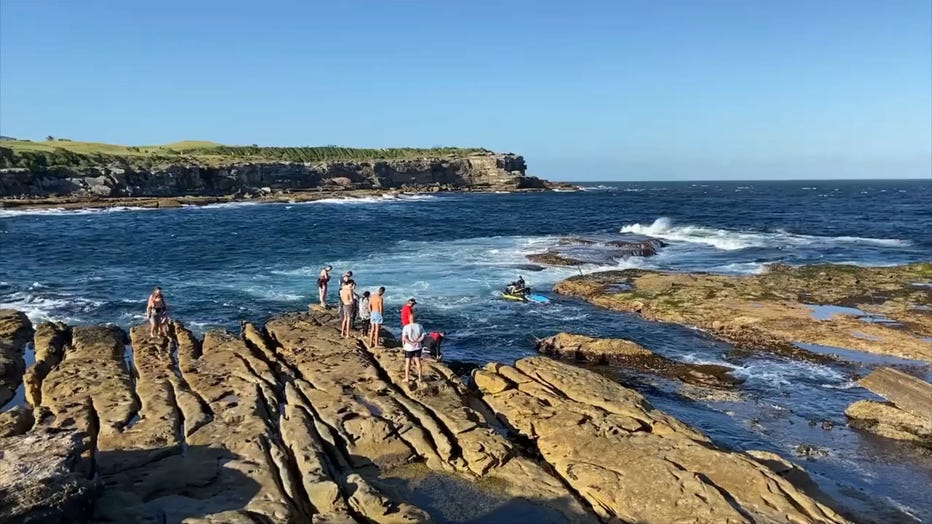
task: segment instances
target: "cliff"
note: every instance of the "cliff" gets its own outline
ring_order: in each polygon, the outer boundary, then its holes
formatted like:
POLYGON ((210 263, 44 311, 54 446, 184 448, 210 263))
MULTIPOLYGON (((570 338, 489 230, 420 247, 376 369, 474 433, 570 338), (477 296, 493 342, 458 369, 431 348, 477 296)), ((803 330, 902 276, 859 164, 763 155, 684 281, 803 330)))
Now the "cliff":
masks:
POLYGON ((389 150, 361 150, 330 148, 235 148, 224 146, 178 151, 170 148, 147 154, 137 154, 138 147, 124 154, 81 153, 56 146, 50 151, 5 147, 0 147, 0 198, 34 198, 65 197, 84 198, 213 196, 284 192, 313 189, 386 189, 406 187, 444 187, 450 189, 473 189, 506 190, 547 187, 543 180, 526 175, 526 165, 523 157, 513 154, 498 154, 479 149, 389 150), (334 160, 300 161, 308 158, 334 158, 334 160), (371 158, 378 156, 394 156, 386 159, 371 158))

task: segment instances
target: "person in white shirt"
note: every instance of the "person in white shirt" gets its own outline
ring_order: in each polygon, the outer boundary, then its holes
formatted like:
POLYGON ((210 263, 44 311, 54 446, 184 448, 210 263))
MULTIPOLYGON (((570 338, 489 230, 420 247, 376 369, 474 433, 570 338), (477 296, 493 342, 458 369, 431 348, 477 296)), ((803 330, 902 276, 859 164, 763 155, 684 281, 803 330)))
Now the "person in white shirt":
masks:
POLYGON ((411 382, 409 373, 412 361, 417 371, 417 384, 421 383, 421 360, 422 342, 426 336, 424 329, 415 319, 412 315, 410 323, 404 326, 402 333, 402 340, 405 363, 404 362, 405 381, 410 387, 411 382))

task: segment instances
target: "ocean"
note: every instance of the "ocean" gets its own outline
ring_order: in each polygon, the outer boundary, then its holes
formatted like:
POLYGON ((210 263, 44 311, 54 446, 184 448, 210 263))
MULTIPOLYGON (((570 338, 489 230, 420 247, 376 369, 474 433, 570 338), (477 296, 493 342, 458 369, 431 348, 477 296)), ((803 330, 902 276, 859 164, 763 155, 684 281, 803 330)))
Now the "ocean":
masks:
POLYGON ((156 284, 164 289, 172 316, 199 332, 216 327, 238 330, 241 319, 259 322, 277 313, 304 309, 316 299, 315 278, 323 264, 333 264, 335 276, 351 269, 361 290, 386 286, 387 325, 397 330, 397 310, 408 297, 417 297, 419 316, 427 328, 447 331, 446 359, 467 362, 510 361, 533 353, 534 340, 560 331, 628 338, 672 359, 723 364, 745 380, 741 401, 715 402, 688 400, 676 394, 676 386, 662 379, 607 368, 597 370, 641 391, 658 407, 705 431, 718 444, 734 448, 769 450, 801 463, 821 487, 863 516, 886 521, 889 507, 917 521, 932 521, 928 481, 932 457, 846 427, 843 409, 854 400, 876 397, 852 383, 856 375, 886 361, 873 357, 855 366, 803 363, 759 352, 738 352, 696 330, 600 310, 582 302, 549 294, 552 284, 574 274, 610 269, 637 268, 746 274, 762 271, 767 263, 846 263, 864 265, 891 265, 932 259, 932 180, 850 181, 583 183, 583 191, 534 193, 452 193, 329 200, 288 204, 241 203, 159 210, 124 208, 101 210, 0 210, 0 305, 24 310, 34 322, 53 318, 73 324, 111 322, 125 327, 143 321, 147 294, 156 284), (655 257, 614 258, 609 251, 560 245, 565 237, 607 240, 658 238, 668 243, 655 257), (535 291, 552 297, 547 306, 501 301, 499 289, 522 274, 535 291), (582 267, 544 268, 531 266, 524 256, 553 248, 570 250, 589 262, 582 267), (794 451, 803 444, 825 451, 825 455, 801 459, 794 451))

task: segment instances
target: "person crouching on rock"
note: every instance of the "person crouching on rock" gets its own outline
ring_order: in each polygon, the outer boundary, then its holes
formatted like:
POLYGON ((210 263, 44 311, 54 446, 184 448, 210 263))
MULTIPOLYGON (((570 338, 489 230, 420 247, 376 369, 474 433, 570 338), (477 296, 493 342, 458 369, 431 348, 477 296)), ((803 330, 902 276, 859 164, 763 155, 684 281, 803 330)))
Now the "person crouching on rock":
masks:
POLYGON ((330 279, 330 271, 332 271, 332 266, 328 265, 321 270, 318 277, 317 282, 320 306, 326 308, 326 296, 330 279))
POLYGON ((423 345, 423 349, 427 351, 430 357, 438 361, 442 361, 442 354, 440 350, 440 345, 445 337, 445 332, 430 332, 424 340, 423 345))
POLYGON ((150 327, 149 338, 154 338, 157 336, 167 336, 167 325, 168 321, 167 312, 167 304, 163 295, 160 287, 155 287, 149 297, 147 303, 146 314, 150 327))
POLYGON ((350 280, 340 287, 340 297, 341 305, 340 309, 341 317, 341 336, 345 338, 351 335, 353 330, 354 304, 355 297, 354 292, 355 286, 354 281, 350 280))
POLYGON ((372 295, 369 300, 370 318, 369 347, 379 347, 380 343, 379 337, 382 323, 383 323, 383 296, 385 292, 385 287, 379 287, 376 293, 372 295))
POLYGON ((410 368, 413 361, 417 373, 417 384, 421 383, 421 359, 422 343, 426 335, 422 326, 416 322, 414 315, 412 313, 409 324, 405 325, 402 331, 402 340, 404 357, 405 377, 405 381, 410 387, 411 383, 410 376, 410 368))

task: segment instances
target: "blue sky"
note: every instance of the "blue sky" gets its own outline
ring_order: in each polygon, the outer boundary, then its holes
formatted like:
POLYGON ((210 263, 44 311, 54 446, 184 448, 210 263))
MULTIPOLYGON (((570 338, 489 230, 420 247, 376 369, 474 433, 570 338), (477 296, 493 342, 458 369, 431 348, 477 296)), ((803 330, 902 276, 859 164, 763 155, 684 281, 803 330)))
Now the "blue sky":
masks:
POLYGON ((856 1, 531 1, 151 2, 3 0, 0 4, 0 134, 37 140, 47 135, 126 144, 152 144, 188 139, 259 145, 476 146, 525 154, 531 173, 563 180, 760 179, 769 178, 932 177, 932 3, 926 0, 856 1))

